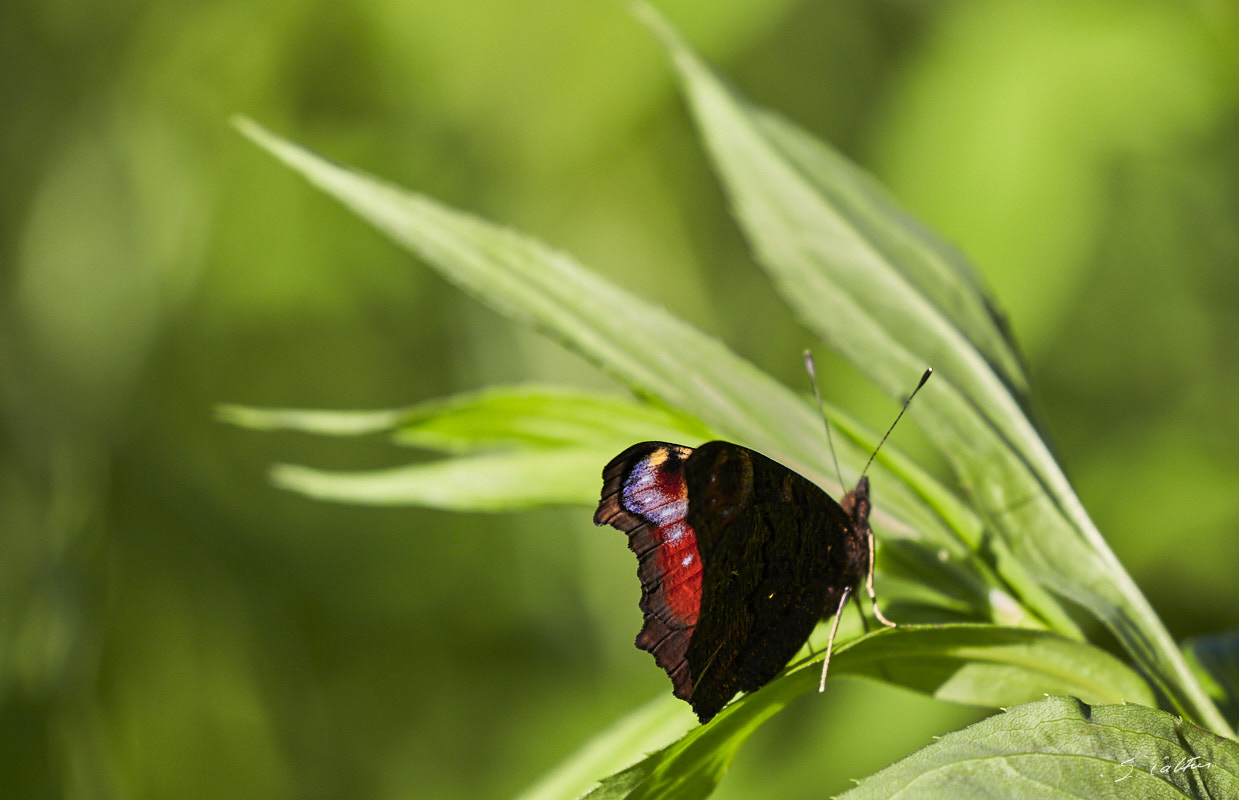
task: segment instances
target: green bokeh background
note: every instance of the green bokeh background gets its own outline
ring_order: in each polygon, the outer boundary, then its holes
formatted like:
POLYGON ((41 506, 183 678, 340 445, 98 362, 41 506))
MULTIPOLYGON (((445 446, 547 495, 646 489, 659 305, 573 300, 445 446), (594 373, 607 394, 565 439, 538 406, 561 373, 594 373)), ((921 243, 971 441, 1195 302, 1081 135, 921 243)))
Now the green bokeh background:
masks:
MULTIPOLYGON (((650 35, 610 0, 365 0, 289 5, 10 0, 0 12, 0 171, 0 785, 6 798, 501 797, 517 793, 631 708, 667 690, 665 677, 630 643, 640 623, 631 553, 583 507, 499 517, 323 505, 269 487, 264 470, 275 459, 348 469, 400 463, 411 456, 380 441, 326 441, 232 429, 211 419, 216 402, 342 408, 393 406, 491 384, 534 379, 599 388, 611 385, 586 364, 478 306, 281 168, 226 125, 240 112, 318 151, 539 236, 698 324, 792 385, 803 386, 798 353, 810 342, 755 270, 691 130, 663 56, 650 35)), ((1230 0, 910 3, 899 0, 665 0, 656 4, 697 48, 757 102, 781 110, 870 169, 916 214, 961 246, 990 281, 1025 350, 1045 421, 1086 506, 1177 637, 1239 625, 1234 537, 1239 521, 1239 9, 1230 0)), ((978 715, 908 694, 843 679, 768 724, 742 753, 718 796, 820 798, 978 715)), ((827 397, 877 426, 895 410, 844 365, 824 354, 820 368, 827 397)))

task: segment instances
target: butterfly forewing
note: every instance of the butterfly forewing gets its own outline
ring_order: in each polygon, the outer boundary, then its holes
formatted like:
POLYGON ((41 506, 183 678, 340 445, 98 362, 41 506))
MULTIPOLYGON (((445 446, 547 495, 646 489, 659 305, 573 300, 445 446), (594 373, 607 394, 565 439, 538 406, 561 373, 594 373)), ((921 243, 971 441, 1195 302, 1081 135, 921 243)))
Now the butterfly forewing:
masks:
POLYGON ((684 480, 683 466, 693 451, 687 447, 661 442, 644 442, 632 446, 614 458, 604 470, 604 485, 594 524, 608 524, 627 534, 629 547, 638 556, 638 576, 642 589, 640 607, 645 621, 636 641, 636 646, 651 653, 672 680, 674 694, 685 701, 691 698, 692 682, 685 656, 699 612, 702 568, 695 537, 687 521, 687 491, 684 480))

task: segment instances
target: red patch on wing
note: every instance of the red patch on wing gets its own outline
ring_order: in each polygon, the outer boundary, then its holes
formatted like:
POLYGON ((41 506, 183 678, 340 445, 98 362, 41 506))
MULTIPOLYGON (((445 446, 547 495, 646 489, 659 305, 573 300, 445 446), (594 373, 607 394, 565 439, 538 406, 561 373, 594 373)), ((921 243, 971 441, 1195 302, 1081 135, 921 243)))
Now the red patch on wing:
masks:
POLYGON ((593 521, 599 525, 608 524, 627 534, 630 549, 638 556, 638 575, 642 588, 641 608, 645 622, 635 644, 653 654, 658 665, 672 678, 675 696, 688 700, 694 684, 684 657, 700 611, 702 570, 695 533, 686 520, 688 501, 683 466, 693 449, 660 442, 644 442, 629 448, 611 461, 604 470, 602 497, 593 521))

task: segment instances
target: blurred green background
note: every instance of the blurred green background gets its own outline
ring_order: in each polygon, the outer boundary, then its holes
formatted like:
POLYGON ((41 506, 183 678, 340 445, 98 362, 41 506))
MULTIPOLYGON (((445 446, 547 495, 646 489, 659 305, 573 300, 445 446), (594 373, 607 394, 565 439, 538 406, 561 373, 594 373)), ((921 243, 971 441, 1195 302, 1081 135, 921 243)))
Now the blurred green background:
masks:
MULTIPOLYGON (((211 419, 217 402, 333 408, 389 407, 491 384, 532 379, 608 388, 596 371, 475 304, 277 165, 226 125, 239 112, 322 153, 542 237, 622 284, 664 303, 799 389, 805 385, 798 354, 810 342, 754 268, 687 121, 661 51, 619 4, 608 0, 372 0, 276 5, 10 0, 0 12, 3 114, 0 143, 0 785, 6 798, 501 797, 516 793, 636 705, 667 690, 666 677, 631 642, 640 624, 632 556, 612 531, 593 528, 587 507, 499 517, 322 505, 270 488, 264 470, 276 459, 344 469, 397 464, 410 457, 380 441, 325 441, 232 429, 211 419)), ((1024 347, 1047 428, 1087 507, 1177 637, 1239 625, 1234 587, 1239 465, 1239 7, 1229 0, 912 3, 903 0, 663 0, 655 5, 754 101, 781 110, 870 169, 917 215, 964 248, 993 286, 1024 347)), ((823 701, 803 700, 766 727, 742 753, 718 796, 824 797, 978 713, 840 678, 823 701)), ((836 359, 822 358, 824 394, 877 426, 895 410, 836 359)))

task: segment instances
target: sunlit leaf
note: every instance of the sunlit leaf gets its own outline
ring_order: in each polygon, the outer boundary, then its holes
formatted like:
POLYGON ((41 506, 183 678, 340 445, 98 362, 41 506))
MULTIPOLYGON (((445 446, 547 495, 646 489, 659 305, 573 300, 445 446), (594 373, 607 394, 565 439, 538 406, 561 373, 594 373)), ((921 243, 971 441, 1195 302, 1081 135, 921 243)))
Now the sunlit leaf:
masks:
POLYGON ((390 431, 400 423, 406 413, 400 409, 338 411, 288 408, 265 408, 227 404, 222 404, 215 409, 217 419, 240 427, 263 431, 289 430, 326 436, 355 437, 390 431))
MULTIPOLYGON (((866 636, 838 650, 831 659, 831 679, 847 674, 887 680, 936 697, 969 704, 997 707, 1027 702, 1051 692, 1068 692, 1098 703, 1153 702, 1154 698, 1141 678, 1115 658, 1094 647, 1045 632, 980 625, 902 627, 866 636)), ((707 796, 726 769, 740 744, 764 721, 798 696, 817 693, 821 655, 789 670, 759 690, 731 703, 708 725, 691 729, 678 741, 602 781, 588 798, 674 798, 707 796)))
POLYGON ((1091 706, 1073 698, 1052 697, 1018 707, 947 735, 918 752, 862 781, 859 786, 841 796, 841 800, 883 800, 890 797, 923 800, 984 800, 1036 798, 1094 798, 1172 800, 1239 797, 1239 745, 1161 711, 1135 704, 1091 706))
POLYGON ((567 800, 578 797, 597 783, 599 775, 615 771, 642 754, 664 746, 690 726, 695 726, 695 721, 688 707, 667 693, 625 717, 588 742, 553 771, 518 796, 516 800, 567 800))
POLYGON ((217 408, 217 416, 223 421, 257 430, 289 430, 328 436, 354 436, 390 432, 402 444, 449 453, 465 453, 500 447, 529 447, 546 448, 597 444, 616 449, 643 437, 695 442, 710 438, 710 431, 691 419, 629 398, 545 385, 491 387, 396 409, 365 411, 333 411, 302 409, 279 409, 226 405, 217 408))
MULTIPOLYGON (((638 6, 666 42, 746 234, 777 288, 804 322, 897 398, 929 364, 938 368, 916 416, 956 470, 971 507, 890 448, 873 468, 876 522, 893 578, 914 581, 926 591, 903 596, 904 609, 935 605, 943 618, 990 618, 1026 627, 979 625, 904 626, 857 640, 837 652, 831 671, 873 676, 956 702, 1006 706, 1056 691, 1096 702, 1156 700, 1138 672, 1082 639, 1062 601, 1096 615, 1120 639, 1136 663, 1186 712, 1223 732, 1228 728, 1168 634, 1090 522, 1027 413, 1027 382, 1005 325, 965 260, 912 222, 866 177, 826 147, 729 91, 643 6, 638 6)), ((320 158, 242 120, 242 132, 478 300, 562 343, 673 414, 642 419, 607 401, 575 396, 521 398, 513 394, 446 401, 422 414, 382 419, 402 442, 461 456, 367 475, 335 475, 284 467, 276 480, 318 497, 479 509, 596 500, 598 472, 618 438, 649 438, 651 429, 706 431, 760 450, 834 492, 840 490, 821 442, 820 420, 806 399, 665 310, 607 282, 538 241, 320 158)), ((730 705, 709 724, 601 782, 591 797, 691 797, 708 795, 742 743, 763 721, 816 684, 811 660, 730 705)), ((843 433, 839 456, 854 473, 876 443, 874 435, 832 411, 843 433)), ((357 432, 381 420, 354 417, 334 422, 357 432)), ((330 428, 332 421, 302 416, 283 421, 330 428)), ((564 768, 576 778, 590 767, 588 760, 564 768)))
POLYGON ((542 386, 495 387, 398 409, 371 411, 327 411, 221 406, 216 412, 223 421, 259 430, 289 430, 340 437, 389 432, 399 443, 447 453, 455 457, 374 471, 332 472, 299 465, 277 465, 271 472, 276 485, 322 500, 373 505, 415 505, 462 511, 501 511, 560 504, 588 504, 597 501, 600 466, 635 439, 652 436, 696 443, 709 438, 708 430, 686 418, 628 398, 542 386))
POLYGON ((946 625, 938 626, 902 626, 866 637, 839 652, 839 672, 868 675, 954 702, 989 707, 1009 706, 1050 694, 1068 694, 1092 703, 1132 702, 1155 706, 1156 698, 1141 676, 1110 654, 1094 646, 1063 637, 1052 632, 984 625, 946 625))
MULTIPOLYGON (((275 136, 248 120, 236 121, 243 133, 473 296, 507 316, 531 326, 566 344, 641 393, 694 417, 725 438, 753 447, 825 486, 837 489, 821 441, 821 422, 810 403, 716 341, 657 306, 603 280, 567 256, 535 240, 356 171, 332 163, 275 136)), ((869 455, 846 441, 840 443, 839 459, 859 467, 869 455)))
MULTIPOLYGON (((821 420, 812 404, 709 337, 664 310, 613 285, 540 242, 320 158, 245 121, 237 121, 242 132, 486 304, 561 341, 620 378, 640 394, 694 418, 719 436, 760 450, 837 494, 841 493, 822 440, 821 420)), ((948 491, 904 462, 903 474, 920 485, 914 490, 884 479, 882 465, 872 469, 875 500, 873 522, 882 535, 915 538, 963 555, 970 552, 961 539, 965 532, 976 539, 976 521, 948 491), (943 520, 942 512, 959 511, 959 519, 943 520)), ((461 488, 468 503, 484 504, 485 484, 463 487, 463 476, 448 465, 364 477, 361 482, 299 470, 278 472, 282 483, 321 497, 365 496, 365 502, 432 502, 439 491, 403 493, 397 482, 413 475, 461 488)), ((847 434, 836 442, 840 461, 858 468, 866 462, 878 437, 831 411, 847 434)), ((596 478, 612 452, 574 479, 596 478)), ((507 493, 490 503, 493 508, 512 508, 517 498, 507 493)), ((555 493, 558 498, 577 497, 581 491, 575 482, 555 493)), ((513 482, 499 476, 491 485, 501 492, 513 482)), ((504 465, 491 462, 477 465, 502 474, 504 465)))
POLYGON ((537 451, 507 451, 439 460, 374 471, 333 472, 293 465, 277 465, 271 470, 274 484, 320 500, 368 505, 412 505, 460 511, 504 511, 551 505, 595 503, 598 492, 597 465, 610 450, 583 448, 557 448, 537 451))

